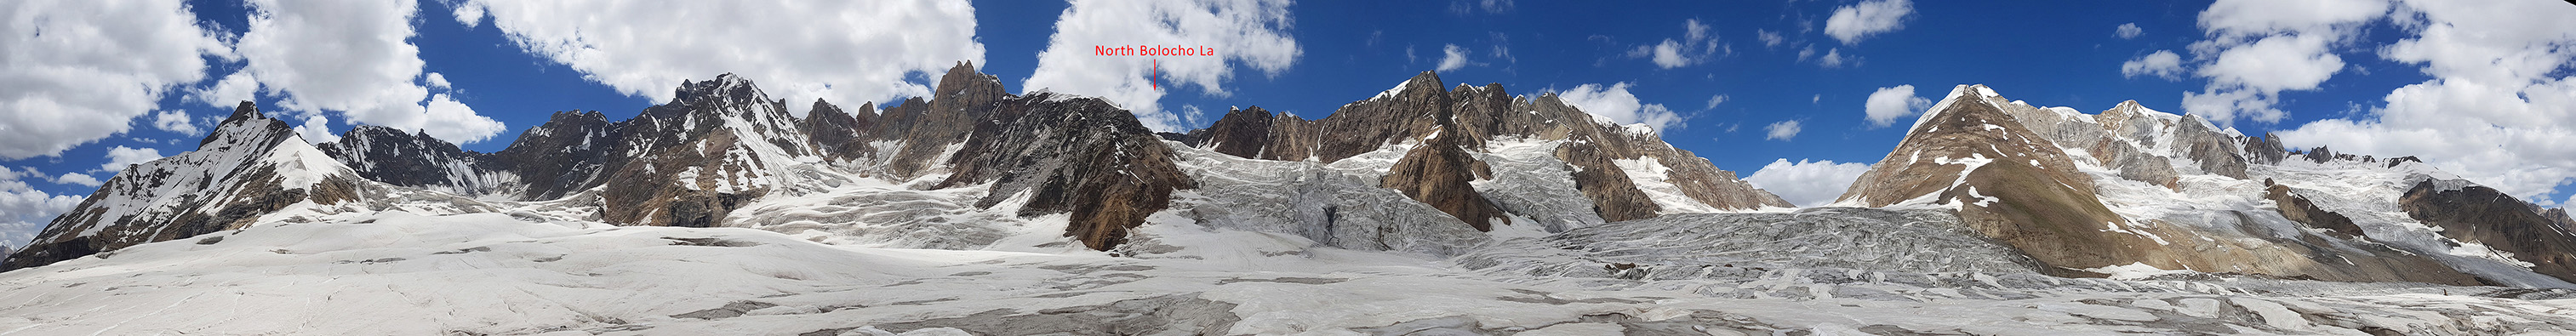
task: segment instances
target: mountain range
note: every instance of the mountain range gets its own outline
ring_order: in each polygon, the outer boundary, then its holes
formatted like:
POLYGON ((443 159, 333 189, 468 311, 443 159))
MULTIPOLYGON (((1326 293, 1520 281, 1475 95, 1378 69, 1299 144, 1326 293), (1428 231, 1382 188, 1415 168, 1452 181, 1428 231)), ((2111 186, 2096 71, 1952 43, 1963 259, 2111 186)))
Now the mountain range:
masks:
POLYGON ((2455 176, 2413 157, 2379 158, 2305 149, 2126 101, 2097 114, 2012 100, 1981 84, 1954 87, 1832 205, 1801 209, 1637 125, 1618 125, 1547 93, 1513 95, 1501 85, 1450 85, 1428 70, 1320 119, 1235 107, 1206 129, 1156 134, 1113 101, 1037 90, 1012 95, 998 79, 961 62, 938 79, 933 96, 847 108, 817 99, 802 117, 747 79, 729 74, 682 84, 669 101, 617 122, 596 111, 559 111, 496 153, 471 152, 423 133, 361 125, 330 142, 313 143, 245 101, 192 151, 128 167, 1 262, 0 286, 26 319, 0 321, 44 332, 121 330, 106 320, 147 319, 160 331, 229 333, 286 330, 374 333, 686 333, 713 330, 816 334, 1268 333, 1486 333, 1616 331, 1637 334, 1788 331, 1940 334, 2066 328, 2104 332, 2460 334, 2576 331, 2567 297, 2576 296, 2576 220, 2455 176), (308 330, 171 318, 152 312, 75 313, 76 308, 106 306, 228 307, 193 298, 212 295, 309 311, 478 310, 375 330, 349 322, 244 313, 251 318, 306 322, 308 330), (1943 319, 1851 320, 1853 314, 1923 314, 1951 307, 1996 312, 1943 319), (392 306, 282 302, 286 298, 338 292, 392 306), (1745 302, 1841 302, 1839 307, 1739 309, 1745 302), (537 318, 513 319, 492 310, 536 301, 537 318), (421 286, 519 290, 520 294, 467 293, 421 286))

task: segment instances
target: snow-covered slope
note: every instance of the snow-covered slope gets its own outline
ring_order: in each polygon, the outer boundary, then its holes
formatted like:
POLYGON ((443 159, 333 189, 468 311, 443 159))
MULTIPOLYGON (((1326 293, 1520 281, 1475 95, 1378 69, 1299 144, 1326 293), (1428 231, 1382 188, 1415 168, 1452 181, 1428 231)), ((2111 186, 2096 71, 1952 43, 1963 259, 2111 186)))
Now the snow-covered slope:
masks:
POLYGON ((127 167, 74 209, 55 219, 26 249, 12 255, 0 269, 13 269, 49 263, 148 242, 176 239, 250 225, 262 215, 300 203, 336 204, 359 200, 363 181, 355 173, 302 140, 285 122, 267 117, 245 101, 201 143, 200 149, 127 167))
MULTIPOLYGON (((2563 291, 2247 279, 2131 281, 2053 278, 2025 273, 1913 273, 1827 270, 1822 263, 1874 265, 1840 260, 1889 252, 1829 230, 1786 234, 1820 244, 1666 245, 1696 252, 1655 256, 1651 250, 1558 250, 1572 255, 1515 254, 1529 259, 1608 272, 1548 274, 1478 271, 1408 255, 1319 248, 1293 253, 1217 253, 1263 245, 1240 231, 1156 224, 1146 227, 1193 258, 1125 258, 1090 252, 1043 253, 875 248, 828 245, 773 232, 739 228, 622 227, 587 221, 522 218, 503 214, 433 215, 385 212, 329 215, 307 223, 264 223, 242 230, 132 247, 109 257, 77 260, 0 275, 0 334, 385 334, 670 335, 693 334, 833 335, 1224 334, 1303 335, 1390 334, 1995 334, 2361 334, 2460 335, 2570 332, 2576 301, 2492 297, 2564 297, 2563 291), (1733 256, 1786 262, 1736 264, 1737 273, 1690 271, 1680 260, 1717 261, 1733 256)), ((1643 246, 1726 238, 1735 230, 1768 230, 1755 223, 1682 231, 1638 225, 1565 238, 1567 243, 1643 246), (1575 237, 1615 238, 1630 230, 1664 239, 1627 243, 1575 237)), ((1893 238, 1940 226, 1848 222, 1838 229, 1879 230, 1893 238)), ((1816 216, 1865 208, 1795 214, 1675 215, 1667 221, 1721 220, 1711 216, 1816 216)), ((1523 245, 1514 251, 1552 251, 1547 245, 1523 245)), ((1879 266, 1931 259, 1899 258, 1879 266)))
MULTIPOLYGON (((2099 271, 2225 272, 2313 277, 2349 281, 2410 281, 2570 288, 2568 281, 2535 272, 2528 263, 2452 236, 2401 209, 2400 197, 2422 180, 2469 184, 2420 162, 2380 161, 2366 158, 2279 161, 2277 139, 2249 138, 2232 129, 2221 129, 2197 117, 2159 112, 2130 101, 2093 115, 2062 107, 2040 107, 2004 98, 1985 86, 1963 85, 1923 118, 1892 158, 1919 155, 1915 143, 1941 143, 1955 132, 2026 131, 2040 139, 2000 138, 1996 140, 1960 142, 1949 146, 1970 148, 2025 143, 2045 143, 2036 153, 2067 157, 2078 177, 2059 181, 2079 190, 2092 189, 2077 206, 2101 206, 2119 219, 2090 229, 2127 242, 2107 245, 2111 259, 2051 258, 2052 250, 2015 242, 2056 266, 2099 271), (1935 122, 1956 118, 1961 104, 1977 104, 2013 119, 2016 123, 1972 129, 1935 122)), ((1894 193, 1895 205, 1942 203, 1966 213, 1983 211, 1986 200, 2010 201, 2028 196, 1992 196, 2009 186, 1983 184, 1952 204, 1948 193, 1894 193)), ((1964 175, 1979 169, 1972 164, 1950 188, 1929 190, 1953 190, 1972 184, 1964 175)), ((2009 154, 1978 162, 1995 163, 2020 160, 2009 154)))

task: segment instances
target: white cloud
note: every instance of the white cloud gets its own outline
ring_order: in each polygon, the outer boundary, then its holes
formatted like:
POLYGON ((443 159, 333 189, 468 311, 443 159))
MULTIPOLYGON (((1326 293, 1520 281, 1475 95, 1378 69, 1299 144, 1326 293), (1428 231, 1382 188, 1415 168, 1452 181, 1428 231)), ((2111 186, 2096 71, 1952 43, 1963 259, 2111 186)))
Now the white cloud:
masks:
POLYGON ((326 116, 319 114, 311 114, 304 116, 305 121, 300 125, 294 126, 293 130, 305 140, 311 143, 317 144, 335 141, 340 137, 328 131, 329 120, 326 116))
POLYGON ((1707 109, 1712 109, 1730 99, 1729 95, 1723 94, 1718 94, 1710 97, 1705 104, 1704 110, 1707 109))
POLYGON ((2523 199, 2543 199, 2576 177, 2576 146, 2566 145, 2576 142, 2576 77, 2566 74, 2576 63, 2576 36, 2565 32, 2576 31, 2576 6, 2545 2, 2468 1, 2407 1, 2392 15, 2407 37, 2378 50, 2383 58, 2417 66, 2432 79, 2391 90, 2384 98, 2384 104, 2355 119, 2326 119, 2281 132, 2286 144, 2299 147, 2331 146, 2335 151, 2386 156, 2417 155, 2430 164, 2523 199))
MULTIPOLYGON (((802 116, 818 97, 845 106, 930 95, 932 82, 915 82, 907 78, 936 79, 961 60, 983 64, 984 46, 975 40, 975 10, 964 0, 858 1, 796 1, 782 0, 662 3, 604 0, 546 1, 474 1, 458 6, 454 16, 461 22, 477 22, 485 17, 523 51, 567 66, 622 93, 667 103, 683 80, 707 80, 726 72, 755 80, 772 98, 788 100, 791 114, 802 116)), ((1142 63, 1132 71, 1139 76, 1135 85, 1144 86, 1142 63)), ((1174 62, 1165 62, 1164 69, 1178 76, 1174 62)))
POLYGON ((1800 122, 1796 120, 1788 120, 1771 124, 1765 127, 1767 134, 1765 139, 1786 141, 1791 140, 1801 132, 1800 122))
MULTIPOLYGON (((281 99, 277 109, 307 115, 337 112, 348 122, 424 131, 433 136, 466 144, 487 139, 505 129, 501 123, 480 115, 439 115, 457 110, 433 111, 432 88, 423 86, 423 66, 418 47, 407 41, 415 35, 411 22, 420 5, 414 0, 329 1, 306 2, 251 0, 248 26, 235 45, 235 53, 247 65, 210 88, 192 91, 192 100, 223 108, 249 97, 253 87, 265 95, 281 99)), ((443 82, 443 78, 429 78, 434 82, 443 82)))
POLYGON ((1668 69, 1694 65, 1731 53, 1731 48, 1724 47, 1710 26, 1695 19, 1686 19, 1683 26, 1684 34, 1679 40, 1668 38, 1654 44, 1637 46, 1627 53, 1628 58, 1648 58, 1660 68, 1668 69))
POLYGON ((1508 12, 1512 10, 1514 6, 1514 1, 1510 0, 1453 0, 1450 8, 1453 14, 1462 15, 1469 15, 1474 13, 1478 8, 1489 14, 1496 14, 1508 12))
POLYGON ((451 83, 443 77, 443 74, 433 72, 425 74, 425 81, 431 88, 440 89, 447 89, 451 88, 451 83))
POLYGON ((1836 68, 1844 65, 1846 58, 1839 54, 1839 48, 1829 50, 1827 54, 1818 58, 1818 62, 1821 66, 1829 68, 1836 68))
POLYGON ((1869 170, 1870 165, 1861 163, 1837 163, 1829 160, 1812 162, 1805 160, 1793 163, 1781 158, 1744 178, 1758 187, 1771 192, 1794 204, 1804 207, 1818 206, 1831 202, 1845 192, 1854 181, 1869 170))
POLYGON ((60 154, 63 150, 127 131, 133 118, 150 113, 164 92, 205 78, 203 54, 223 54, 223 44, 197 25, 197 21, 180 0, 110 1, 75 0, 16 0, 0 2, 0 45, 8 50, 0 53, 0 160, 60 154))
POLYGON ((2240 116, 2259 122, 2277 122, 2288 114, 2274 107, 2280 92, 2313 90, 2342 69, 2346 63, 2334 53, 2332 48, 2358 36, 2362 26, 2388 12, 2389 4, 2382 0, 2222 0, 2199 14, 2199 24, 2210 39, 2194 43, 2189 47, 2197 58, 2211 60, 2193 74, 2210 80, 2199 93, 2185 93, 2185 112, 2201 115, 2223 126, 2229 126, 2240 116))
POLYGON ((1668 69, 1690 65, 1693 61, 1689 58, 1682 55, 1681 47, 1678 42, 1670 39, 1666 39, 1661 43, 1654 45, 1651 60, 1660 67, 1668 69))
POLYGON ((1605 87, 1598 84, 1584 84, 1567 91, 1557 92, 1561 101, 1595 115, 1600 116, 1619 124, 1644 124, 1660 132, 1667 127, 1679 127, 1683 118, 1660 104, 1644 104, 1627 89, 1632 85, 1626 81, 1605 87))
POLYGON ((1879 88, 1867 97, 1865 104, 1865 118, 1873 128, 1889 126, 1898 118, 1920 113, 1932 103, 1929 99, 1916 96, 1914 87, 1910 85, 1900 85, 1893 87, 1879 88))
POLYGON ((1839 7, 1828 19, 1825 28, 1825 33, 1839 40, 1846 45, 1855 44, 1870 35, 1894 31, 1902 28, 1904 19, 1914 12, 1909 0, 1871 0, 1848 6, 1839 7))
POLYGON ((1443 49, 1445 55, 1439 63, 1437 67, 1437 71, 1450 71, 1462 68, 1469 65, 1474 64, 1468 57, 1468 49, 1454 44, 1448 44, 1443 49))
POLYGON ((2126 77, 2135 77, 2141 75, 2148 75, 2173 80, 2179 79, 2179 75, 2183 70, 2180 55, 2163 49, 2156 52, 2123 62, 2121 73, 2126 77))
POLYGON ((1172 90, 1156 90, 1145 76, 1156 59, 1170 87, 1192 86, 1209 95, 1230 96, 1223 83, 1234 78, 1237 65, 1258 70, 1271 77, 1291 68, 1303 51, 1287 31, 1293 24, 1286 0, 1203 1, 1181 0, 1129 1, 1075 1, 1060 17, 1046 50, 1038 55, 1038 67, 1024 83, 1024 90, 1048 89, 1055 92, 1099 96, 1128 108, 1148 127, 1160 131, 1177 131, 1184 128, 1173 114, 1163 109, 1158 100, 1172 90), (1134 57, 1095 56, 1094 46, 1153 45, 1207 46, 1220 56, 1134 57))
POLYGON ((1758 39, 1763 42, 1766 47, 1775 47, 1783 43, 1785 39, 1779 32, 1757 29, 1756 31, 1758 39))
POLYGON ((2116 35, 2123 39, 2132 39, 2142 34, 2143 30, 2134 23, 2125 23, 2115 28, 2116 35))
POLYGON ((71 195, 53 195, 31 188, 23 179, 46 177, 32 168, 11 169, 0 166, 0 245, 24 246, 38 234, 42 228, 56 216, 77 206, 85 198, 71 195))
POLYGON ((195 124, 195 119, 184 112, 176 110, 168 110, 153 114, 152 124, 156 129, 190 135, 200 135, 203 130, 195 124))
POLYGON ((128 165, 144 163, 166 157, 159 153, 158 149, 150 148, 132 148, 121 146, 115 146, 104 156, 110 161, 102 165, 99 170, 112 173, 123 171, 128 165))
POLYGON ((81 185, 91 187, 97 187, 104 183, 89 175, 78 173, 65 173, 53 179, 57 183, 81 185))
POLYGON ((192 88, 187 89, 188 94, 186 98, 190 101, 200 102, 218 108, 231 108, 237 106, 239 102, 252 100, 260 87, 256 77, 246 71, 237 71, 224 77, 213 85, 208 87, 192 88))

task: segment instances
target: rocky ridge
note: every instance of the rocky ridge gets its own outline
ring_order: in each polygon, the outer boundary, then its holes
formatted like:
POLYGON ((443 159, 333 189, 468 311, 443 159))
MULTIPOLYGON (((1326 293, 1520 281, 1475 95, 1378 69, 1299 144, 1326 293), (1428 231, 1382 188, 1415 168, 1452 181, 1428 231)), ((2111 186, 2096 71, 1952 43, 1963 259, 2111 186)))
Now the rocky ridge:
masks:
MULTIPOLYGON (((704 227, 733 225, 735 211, 771 200, 834 193, 855 178, 877 179, 925 190, 971 190, 974 208, 1006 208, 1025 219, 1064 214, 1064 235, 1090 249, 1111 250, 1126 242, 1132 229, 1171 205, 1174 193, 1200 184, 1176 166, 1174 149, 1203 144, 1237 156, 1329 163, 1388 149, 1389 164, 1368 169, 1362 194, 1389 193, 1448 215, 1446 220, 1380 218, 1424 232, 1449 232, 1433 250, 1455 250, 1480 239, 1430 225, 1486 231, 1521 219, 1551 230, 1679 212, 1741 210, 1789 205, 1686 152, 1663 143, 1648 128, 1607 124, 1548 95, 1516 98, 1497 85, 1444 89, 1429 71, 1382 95, 1350 104, 1329 119, 1309 120, 1252 109, 1235 111, 1217 125, 1171 143, 1142 127, 1129 113, 1100 99, 1039 92, 1024 96, 1008 93, 998 79, 962 62, 940 78, 934 97, 917 97, 884 108, 868 102, 853 111, 819 100, 800 118, 748 80, 728 73, 706 81, 684 81, 670 102, 646 108, 631 119, 613 121, 597 111, 557 112, 496 153, 472 152, 419 132, 372 126, 357 127, 336 141, 306 146, 281 123, 249 111, 226 122, 227 127, 260 130, 218 133, 207 144, 247 142, 324 161, 325 188, 281 188, 286 193, 254 204, 217 206, 223 226, 149 217, 65 216, 67 222, 153 229, 154 236, 104 237, 82 232, 54 233, 39 250, 59 250, 14 266, 23 267, 103 252, 137 243, 176 239, 232 227, 302 201, 342 211, 380 211, 424 202, 465 213, 532 207, 566 210, 560 214, 620 225, 704 227), (1573 180, 1565 194, 1590 200, 1590 209, 1576 210, 1527 194, 1500 201, 1483 196, 1500 174, 1523 180, 1573 180), (1493 142, 1550 142, 1554 165, 1525 160, 1514 164, 1566 172, 1558 176, 1495 173, 1493 142), (340 206, 340 200, 367 195, 394 195, 395 201, 340 206), (74 239, 116 239, 104 245, 74 239)), ((196 181, 200 189, 243 188, 276 191, 255 179, 196 181)), ((94 202, 166 201, 160 194, 123 193, 93 197, 94 202)), ((1352 247, 1393 249, 1409 236, 1380 234, 1352 247)), ((109 191, 158 177, 129 173, 109 191)), ((187 162, 209 167, 253 167, 245 162, 187 162)), ((1346 224, 1325 208, 1323 230, 1346 224)))
MULTIPOLYGON (((1562 141, 1552 156, 1575 169, 1572 178, 1605 222, 1649 218, 1663 213, 1744 210, 1794 206, 1737 178, 1733 172, 1720 170, 1690 151, 1670 147, 1652 130, 1639 125, 1615 125, 1565 103, 1552 94, 1514 97, 1498 84, 1441 88, 1438 74, 1426 71, 1374 97, 1346 104, 1324 119, 1310 120, 1283 113, 1270 113, 1258 107, 1232 110, 1208 128, 1193 131, 1181 138, 1189 145, 1246 158, 1289 161, 1313 160, 1327 164, 1396 144, 1438 142, 1412 150, 1431 151, 1420 155, 1426 165, 1407 165, 1409 171, 1436 174, 1424 180, 1486 180, 1489 174, 1475 173, 1484 162, 1458 159, 1444 147, 1454 147, 1464 152, 1487 152, 1487 143, 1499 141, 1562 141), (1661 172, 1662 177, 1631 176, 1631 171, 1661 172), (1666 197, 1651 196, 1649 190, 1664 193, 1666 197)), ((1466 222, 1503 217, 1482 202, 1471 201, 1484 196, 1455 186, 1423 190, 1420 195, 1459 195, 1454 199, 1415 199, 1441 205, 1442 210, 1466 222)), ((1405 175, 1389 186, 1411 188, 1422 184, 1405 175)))
MULTIPOLYGON (((2093 115, 2061 107, 2042 108, 2003 98, 1984 86, 1963 84, 1923 116, 1896 149, 1852 186, 1839 205, 1954 208, 1964 223, 2051 266, 2040 271, 2061 275, 2114 275, 2186 270, 2342 281, 2400 281, 2466 285, 2503 283, 2538 284, 2520 272, 2551 272, 2546 261, 2528 270, 2498 270, 2491 261, 2451 257, 2452 251, 2413 242, 2428 240, 2406 228, 2441 222, 2415 205, 2403 210, 2419 220, 2379 216, 2399 209, 2354 208, 2355 199, 2338 195, 2330 202, 2313 201, 2315 189, 2346 181, 2316 179, 2324 176, 2302 166, 2357 160, 2368 169, 2419 170, 2432 168, 2337 154, 2321 148, 2295 154, 2283 149, 2277 136, 2247 137, 2191 116, 2161 113, 2129 101, 2093 115)), ((2512 227, 2545 228, 2550 222, 2526 205, 2503 204, 2494 208, 2530 213, 2512 227)), ((2500 241, 2509 238, 2443 232, 2457 242, 2500 241)), ((2502 245, 2534 252, 2547 250, 2535 242, 2502 245)), ((2516 253, 2516 258, 2553 258, 2516 253)))

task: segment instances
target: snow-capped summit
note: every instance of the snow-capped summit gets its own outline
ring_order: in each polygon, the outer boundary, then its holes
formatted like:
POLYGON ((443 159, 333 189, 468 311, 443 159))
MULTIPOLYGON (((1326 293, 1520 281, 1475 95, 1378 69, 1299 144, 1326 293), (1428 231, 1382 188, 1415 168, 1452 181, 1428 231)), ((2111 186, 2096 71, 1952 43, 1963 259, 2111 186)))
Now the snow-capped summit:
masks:
POLYGON ((286 122, 265 116, 251 102, 244 102, 203 140, 199 149, 127 167, 80 204, 53 221, 30 244, 0 263, 0 269, 18 269, 96 254, 138 244, 182 238, 251 225, 267 214, 299 203, 336 204, 367 198, 363 181, 356 173, 302 139, 286 122))
POLYGON ((1924 114, 1904 140, 1845 193, 1841 204, 1857 206, 1936 207, 1954 209, 1967 225, 2011 245, 2063 273, 2137 274, 2143 270, 2225 272, 2343 281, 2395 281, 2564 287, 2571 275, 2563 256, 2576 237, 2546 229, 2552 223, 2520 201, 2478 193, 2476 189, 2419 187, 2430 176, 2449 176, 2429 166, 2331 154, 2322 147, 2309 151, 2314 160, 2290 160, 2275 136, 2247 137, 2194 116, 2163 113, 2128 100, 2095 115, 2010 100, 1981 85, 1962 85, 1924 114), (2461 219, 2461 213, 2520 214, 2514 224, 2461 219), (2465 207, 2479 210, 2437 211, 2465 207), (2486 246, 2469 251, 2458 246, 2486 246))

